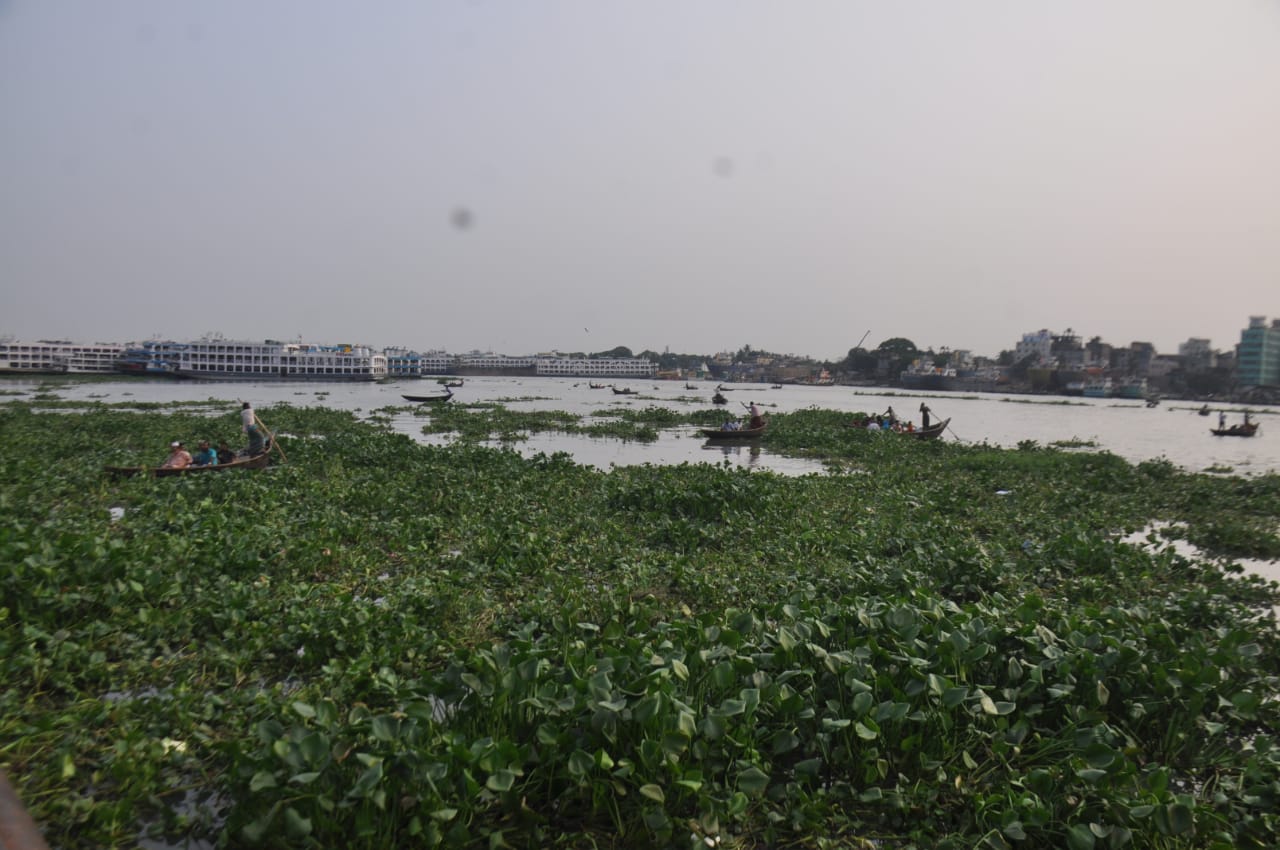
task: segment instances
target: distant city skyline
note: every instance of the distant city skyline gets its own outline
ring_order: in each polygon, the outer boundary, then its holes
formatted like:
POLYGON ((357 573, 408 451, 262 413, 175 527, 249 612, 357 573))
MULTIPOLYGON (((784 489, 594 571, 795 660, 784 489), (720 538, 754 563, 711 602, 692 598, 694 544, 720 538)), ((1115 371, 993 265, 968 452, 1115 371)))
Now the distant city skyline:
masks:
POLYGON ((892 337, 994 357, 1031 330, 1069 328, 1119 344, 1145 340, 1166 353, 1191 336, 1229 350, 1252 315, 1280 315, 1280 3, 1141 0, 1030 4, 1007 0, 917 2, 729 0, 603 4, 553 0, 533 4, 394 0, 369 6, 318 0, 218 4, 164 0, 0 2, 0 335, 79 339, 195 338, 210 330, 246 339, 288 338, 506 352, 632 350, 713 351, 752 347, 837 361, 868 331, 868 345, 892 337))
MULTIPOLYGON (((734 346, 684 350, 640 344, 633 347, 624 343, 583 349, 557 346, 534 350, 504 350, 475 346, 453 348, 437 345, 396 342, 392 343, 350 335, 335 339, 312 337, 307 335, 251 337, 214 331, 191 337, 157 334, 145 338, 111 339, 101 335, 75 339, 61 337, 0 333, 0 341, 63 341, 86 344, 130 345, 154 340, 188 342, 207 337, 252 343, 274 340, 322 345, 364 345, 378 350, 402 348, 419 352, 442 351, 453 355, 486 352, 517 357, 556 353, 567 354, 577 353, 596 354, 624 347, 637 356, 646 351, 662 354, 669 350, 672 354, 710 357, 723 353, 733 354, 748 346, 756 352, 810 359, 816 362, 833 362, 843 360, 856 345, 856 341, 835 356, 824 356, 811 352, 774 349, 747 341, 734 346)), ((1006 351, 1014 352, 1024 336, 1047 331, 1054 336, 1075 335, 1083 345, 1096 337, 1114 348, 1125 348, 1137 343, 1151 343, 1158 355, 1178 354, 1179 347, 1191 340, 1203 340, 1207 337, 1190 334, 1166 350, 1146 339, 1109 339, 1099 334, 1087 333, 1075 328, 1052 329, 1042 327, 1022 332, 1008 344, 991 351, 980 351, 952 346, 929 345, 907 333, 894 334, 879 339, 869 336, 860 344, 864 350, 873 351, 886 340, 904 338, 915 344, 920 351, 966 350, 974 357, 994 359, 1006 351)), ((1209 349, 1219 353, 1230 353, 1236 348, 1249 324, 1247 319, 1233 341, 1221 345, 1210 339, 1209 349)), ((1266 323, 1269 327, 1272 319, 1268 315, 1266 323)))

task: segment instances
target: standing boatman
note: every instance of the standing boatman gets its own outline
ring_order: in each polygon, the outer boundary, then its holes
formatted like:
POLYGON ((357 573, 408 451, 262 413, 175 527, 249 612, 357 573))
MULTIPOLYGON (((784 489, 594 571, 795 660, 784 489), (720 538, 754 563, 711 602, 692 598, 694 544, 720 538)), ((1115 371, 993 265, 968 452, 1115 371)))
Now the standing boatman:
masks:
POLYGON ((264 450, 264 442, 257 423, 256 415, 248 401, 242 403, 241 417, 242 423, 242 431, 248 436, 248 452, 251 456, 259 454, 264 450))
POLYGON ((920 410, 922 414, 922 430, 928 430, 930 423, 930 414, 931 412, 927 404, 922 402, 920 406, 920 410))

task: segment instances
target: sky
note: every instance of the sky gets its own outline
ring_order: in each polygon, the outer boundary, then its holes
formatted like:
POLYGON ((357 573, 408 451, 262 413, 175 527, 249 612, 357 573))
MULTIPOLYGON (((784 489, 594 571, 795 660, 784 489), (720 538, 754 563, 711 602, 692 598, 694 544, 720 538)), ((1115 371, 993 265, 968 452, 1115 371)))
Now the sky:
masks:
POLYGON ((631 348, 696 354, 749 347, 832 360, 893 337, 994 356, 1041 327, 1122 345, 1145 340, 1166 354, 1192 336, 1229 351, 1252 315, 1280 318, 1280 0, 963 0, 519 0, 334 2, 330 0, 0 0, 0 336, 120 342, 205 335, 518 354, 631 348))

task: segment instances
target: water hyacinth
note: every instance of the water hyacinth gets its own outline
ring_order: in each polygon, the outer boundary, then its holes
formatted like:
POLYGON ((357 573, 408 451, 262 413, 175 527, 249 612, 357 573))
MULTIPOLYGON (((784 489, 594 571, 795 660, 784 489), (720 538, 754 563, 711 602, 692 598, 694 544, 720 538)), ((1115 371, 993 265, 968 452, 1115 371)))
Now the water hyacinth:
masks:
MULTIPOLYGON (((818 410, 772 415, 764 449, 824 459, 828 473, 794 478, 707 465, 589 469, 560 454, 527 458, 474 443, 572 422, 567 417, 434 409, 426 417, 460 436, 451 446, 421 446, 373 421, 321 407, 276 406, 259 412, 282 437, 289 462, 260 472, 110 481, 101 466, 150 457, 173 436, 236 440, 234 405, 143 412, 104 404, 76 414, 10 400, 0 406, 0 668, 0 760, 54 847, 134 847, 142 835, 177 846, 190 837, 227 847, 1272 847, 1279 843, 1277 588, 1224 562, 1180 554, 1169 534, 1231 557, 1275 552, 1280 479, 1183 474, 1165 463, 1131 465, 1109 454, 1029 445, 1018 450, 888 439, 847 428, 844 414, 818 410), (1161 521, 1144 546, 1124 539, 1161 521)), ((677 428, 716 418, 647 408, 617 418, 628 427, 677 428)))

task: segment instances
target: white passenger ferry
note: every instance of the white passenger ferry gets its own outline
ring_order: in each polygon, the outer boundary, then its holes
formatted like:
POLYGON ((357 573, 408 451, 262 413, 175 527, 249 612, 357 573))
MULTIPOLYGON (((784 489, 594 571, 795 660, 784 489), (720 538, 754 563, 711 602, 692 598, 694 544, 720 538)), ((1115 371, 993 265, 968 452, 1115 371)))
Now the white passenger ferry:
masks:
POLYGON ((33 342, 7 340, 0 342, 0 372, 32 374, 45 373, 89 374, 108 374, 115 371, 115 361, 123 354, 124 345, 109 343, 84 344, 61 340, 41 340, 33 342))
POLYGON ((300 380, 323 381, 373 381, 387 378, 387 355, 363 345, 322 345, 298 342, 290 343, 273 340, 258 342, 215 339, 201 339, 187 344, 181 352, 175 373, 178 377, 209 380, 300 380))

